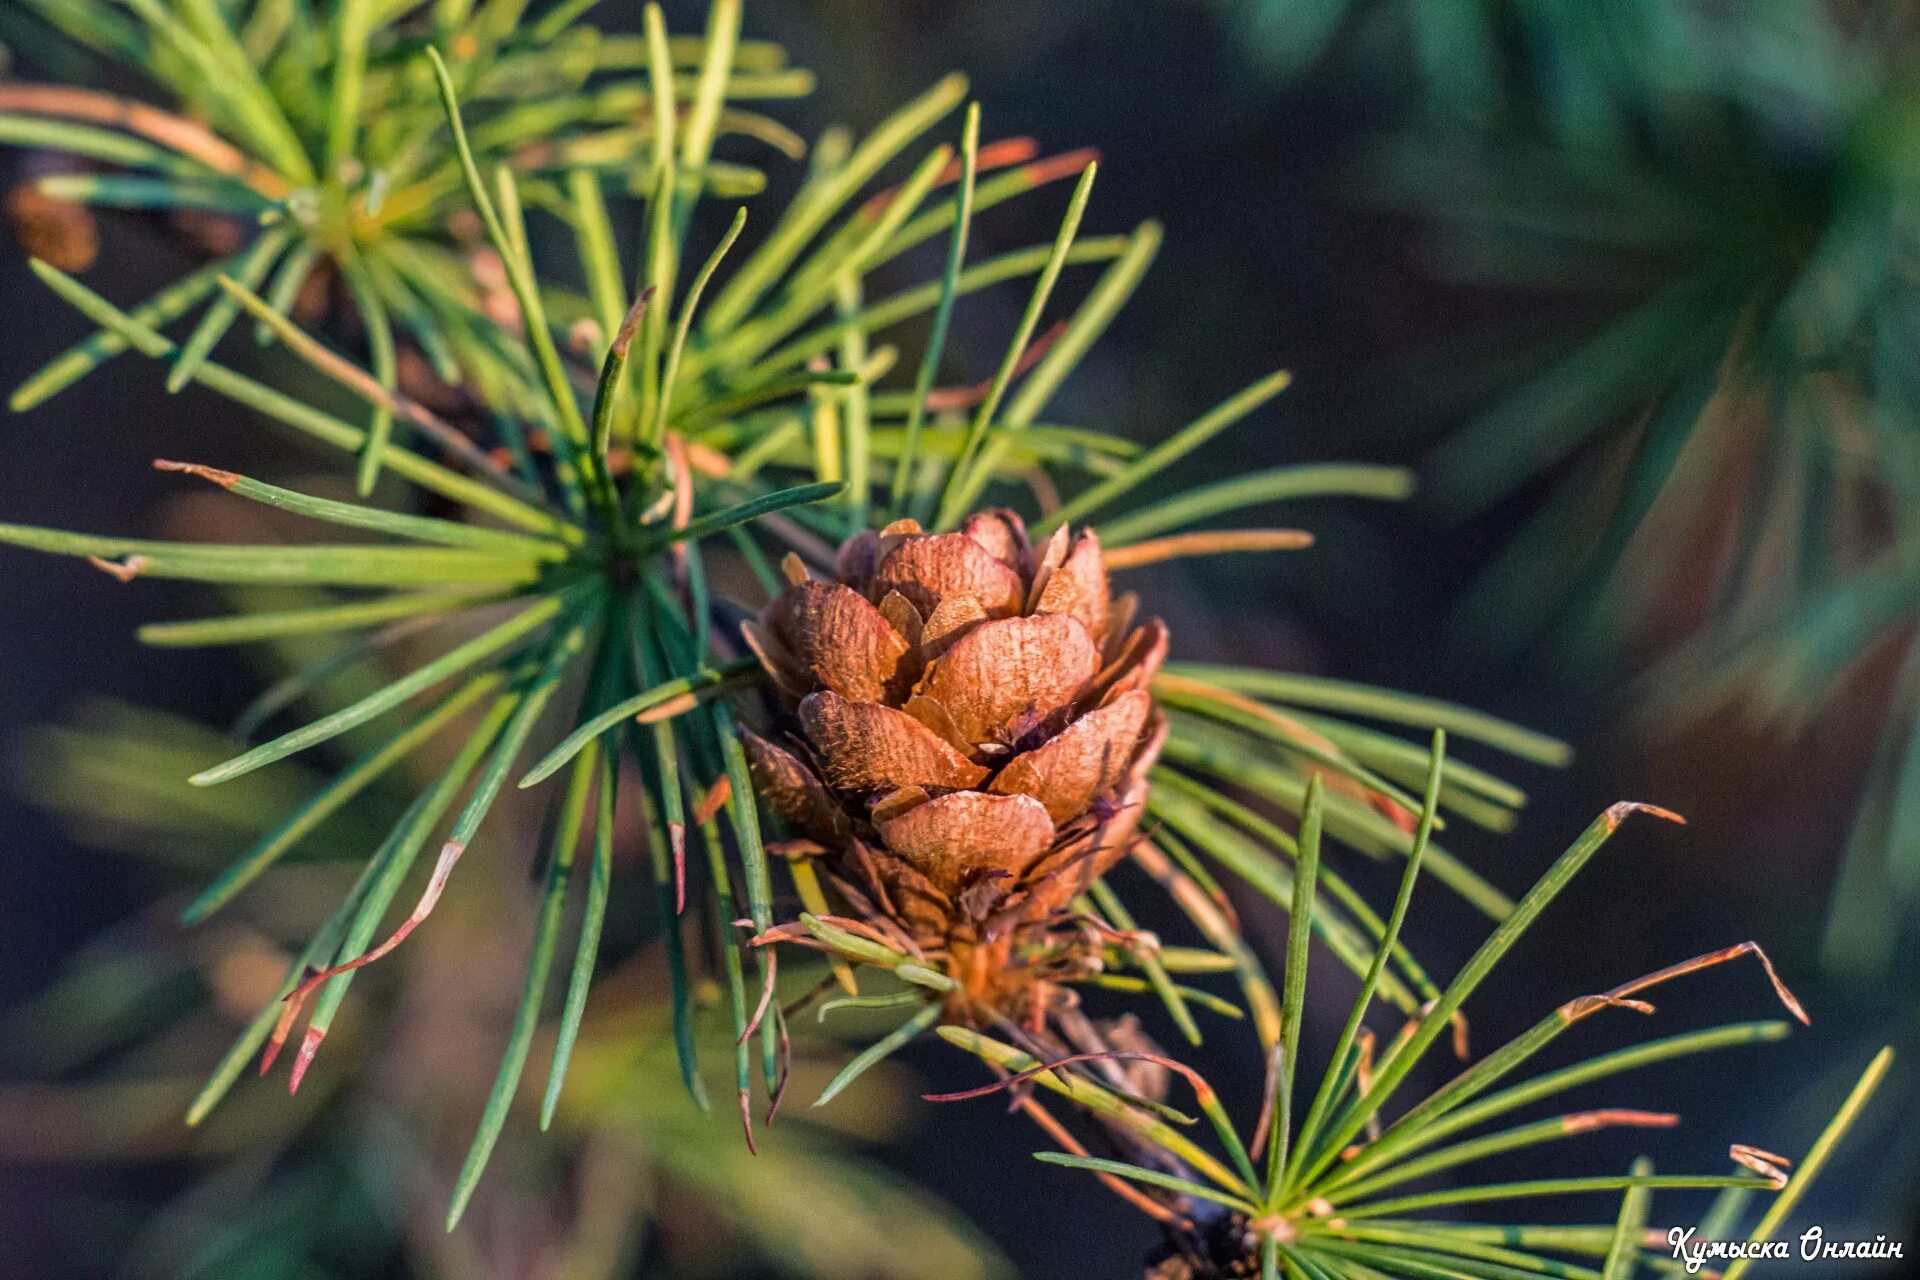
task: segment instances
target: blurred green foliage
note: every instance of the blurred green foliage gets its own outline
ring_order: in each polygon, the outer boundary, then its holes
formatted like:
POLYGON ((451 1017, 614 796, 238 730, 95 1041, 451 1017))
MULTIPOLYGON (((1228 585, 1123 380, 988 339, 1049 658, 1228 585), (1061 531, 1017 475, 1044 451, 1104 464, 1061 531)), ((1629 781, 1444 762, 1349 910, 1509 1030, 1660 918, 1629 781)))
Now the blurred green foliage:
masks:
POLYGON ((1534 516, 1461 605, 1460 620, 1482 645, 1506 657, 1535 641, 1564 659, 1631 651, 1651 668, 1640 683, 1642 723, 1665 732, 1734 708, 1768 729, 1801 727, 1848 686, 1885 687, 1878 743, 1831 914, 1826 958, 1839 973, 1879 974, 1912 931, 1920 890, 1920 658, 1908 640, 1920 602, 1920 125, 1920 7, 1906 1, 1768 0, 1732 5, 1683 0, 1276 4, 1233 5, 1283 75, 1305 70, 1413 84, 1402 119, 1362 169, 1368 198, 1416 212, 1429 223, 1429 264, 1447 280, 1504 299, 1515 334, 1458 343, 1423 362, 1412 398, 1430 413, 1467 404, 1466 424, 1434 453, 1426 476, 1435 506, 1461 516, 1522 496, 1534 516))
MULTIPOLYGON (((0 83, 0 142, 55 150, 71 169, 34 180, 44 194, 90 206, 170 213, 212 260, 132 309, 158 329, 199 309, 202 314, 182 341, 167 385, 178 391, 242 312, 216 285, 223 273, 267 297, 276 311, 324 315, 338 296, 364 333, 375 373, 389 389, 400 381, 405 344, 427 359, 433 376, 499 411, 525 412, 538 398, 536 369, 488 316, 498 315, 501 265, 480 238, 424 46, 446 49, 468 111, 471 149, 483 170, 510 169, 530 206, 572 212, 569 180, 641 195, 655 166, 655 78, 645 37, 606 34, 582 19, 589 4, 530 6, 527 0, 248 0, 234 5, 207 0, 24 0, 0 14, 0 32, 32 66, 51 69, 63 84, 0 83), (105 91, 130 74, 144 82, 137 99, 105 91)), ((751 41, 734 49, 715 132, 751 136, 794 159, 804 144, 778 121, 738 104, 804 96, 813 77, 788 65, 779 46, 751 41)), ((12 395, 16 411, 42 402, 127 345, 104 331, 55 359, 12 395)), ((706 47, 699 35, 669 40, 664 71, 676 111, 692 104, 706 47)), ((715 193, 739 198, 765 185, 758 169, 702 159, 688 180, 715 193)))
MULTIPOLYGON (((512 1010, 497 995, 511 985, 530 904, 512 858, 485 859, 463 908, 447 915, 440 938, 364 984, 399 1035, 367 1037, 350 1070, 320 1071, 295 1100, 267 1081, 248 1086, 197 1129, 180 1123, 206 1063, 270 993, 291 952, 350 874, 338 859, 378 840, 377 815, 403 806, 404 788, 385 785, 315 834, 302 858, 273 869, 216 928, 182 933, 169 920, 195 882, 279 822, 329 767, 285 765, 253 775, 211 804, 185 777, 230 748, 230 737, 172 714, 98 701, 14 744, 15 784, 81 841, 147 865, 182 891, 77 949, 48 990, 4 1018, 5 1067, 22 1082, 0 1085, 0 1160, 185 1171, 155 1179, 181 1189, 151 1209, 105 1188, 72 1209, 87 1226, 75 1259, 97 1274, 189 1280, 236 1277, 483 1276, 517 1256, 532 1274, 577 1277, 646 1274, 848 1276, 935 1280, 1003 1275, 1005 1265, 984 1240, 924 1193, 858 1152, 858 1144, 892 1136, 900 1093, 898 1076, 868 1075, 850 1106, 784 1121, 750 1154, 730 1118, 693 1108, 681 1087, 657 946, 644 943, 658 922, 620 919, 611 949, 627 956, 603 977, 601 1005, 581 1033, 573 1087, 547 1135, 517 1124, 503 1138, 495 1178, 475 1204, 476 1233, 444 1234, 444 1198, 490 1080, 490 1052, 512 1010)), ((844 1052, 806 1025, 797 1054, 799 1086, 818 1088, 844 1052)), ((711 988, 701 998, 703 1036, 718 1050, 730 1036, 711 988)), ((363 1016, 343 1021, 337 1032, 361 1041, 363 1016)))

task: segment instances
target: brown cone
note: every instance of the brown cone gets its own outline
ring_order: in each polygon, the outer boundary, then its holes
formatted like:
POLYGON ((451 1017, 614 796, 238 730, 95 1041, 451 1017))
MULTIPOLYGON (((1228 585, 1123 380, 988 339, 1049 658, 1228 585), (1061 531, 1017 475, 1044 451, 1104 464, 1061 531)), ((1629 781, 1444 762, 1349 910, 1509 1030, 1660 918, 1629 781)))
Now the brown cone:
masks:
POLYGON ((838 879, 930 950, 992 938, 1013 922, 1038 922, 1059 911, 1125 853, 1136 832, 1165 724, 1146 687, 1166 650, 1166 630, 1156 619, 1133 627, 1131 601, 1113 601, 1094 532, 1060 530, 1041 546, 1031 545, 1021 519, 1009 511, 984 511, 950 534, 927 534, 911 520, 857 536, 840 547, 833 582, 812 579, 790 584, 747 630, 747 640, 794 711, 787 741, 747 740, 756 784, 770 807, 822 848, 838 879))

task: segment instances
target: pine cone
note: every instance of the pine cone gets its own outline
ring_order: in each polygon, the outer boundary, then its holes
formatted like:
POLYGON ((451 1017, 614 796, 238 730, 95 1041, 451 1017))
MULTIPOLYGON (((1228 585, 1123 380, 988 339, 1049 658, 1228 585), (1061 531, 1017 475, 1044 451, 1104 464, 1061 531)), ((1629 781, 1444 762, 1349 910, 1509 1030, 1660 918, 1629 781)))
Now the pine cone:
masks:
POLYGON ((748 642, 797 713, 797 730, 786 745, 748 737, 755 782, 770 806, 818 845, 837 878, 928 949, 989 944, 1016 924, 1044 921, 1120 858, 1135 835, 1165 724, 1146 687, 1167 650, 1167 631, 1158 619, 1134 627, 1135 597, 1112 598, 1095 533, 1058 530, 1042 549, 1032 547, 1018 515, 988 510, 972 516, 958 533, 929 535, 910 519, 848 540, 839 550, 834 582, 812 579, 790 561, 792 582, 745 631, 748 642))

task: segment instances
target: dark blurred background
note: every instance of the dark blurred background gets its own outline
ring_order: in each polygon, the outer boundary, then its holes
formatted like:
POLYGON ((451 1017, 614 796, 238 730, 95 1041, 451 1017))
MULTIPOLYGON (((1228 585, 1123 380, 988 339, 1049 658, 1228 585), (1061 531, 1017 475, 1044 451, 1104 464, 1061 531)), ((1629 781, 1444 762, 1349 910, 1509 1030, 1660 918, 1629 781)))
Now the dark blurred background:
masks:
MULTIPOLYGON (((1426 224, 1370 200, 1361 159, 1400 120, 1410 88, 1333 59, 1281 76, 1234 5, 1188 0, 752 0, 746 24, 822 74, 819 90, 784 113, 804 134, 838 121, 866 127, 950 68, 970 74, 989 138, 1030 133, 1050 150, 1092 144, 1104 157, 1086 228, 1104 234, 1159 217, 1168 240, 1138 296, 1060 399, 1064 417, 1156 440, 1236 388, 1278 366, 1295 371, 1294 388, 1193 465, 1207 477, 1302 460, 1395 461, 1416 467, 1473 406, 1446 405, 1420 373, 1467 338, 1533 323, 1538 304, 1437 281, 1426 224)), ((1610 1168, 1646 1148, 1665 1170, 1718 1168, 1729 1140, 1800 1153, 1875 1047, 1912 1023, 1914 996, 1897 981, 1851 988, 1821 981, 1815 963, 1827 898, 1872 742, 1857 716, 1827 715, 1798 737, 1756 735, 1727 722, 1657 741, 1626 726, 1624 673, 1592 660, 1573 668, 1493 657, 1454 637, 1449 610, 1538 495, 1523 494, 1469 522, 1422 504, 1300 507, 1285 514, 1320 535, 1316 548, 1284 557, 1202 559, 1141 587, 1174 627, 1178 654, 1312 671, 1455 699, 1566 737, 1579 751, 1573 768, 1516 776, 1535 798, 1513 838, 1462 836, 1465 849, 1502 888, 1518 892, 1600 808, 1625 797, 1686 813, 1688 827, 1629 826, 1475 1000, 1476 1044, 1497 1045, 1558 1003, 1696 953, 1751 938, 1766 946, 1815 1019, 1784 1044, 1622 1078, 1598 1104, 1679 1110, 1682 1129, 1613 1142, 1610 1168)), ((155 365, 122 360, 36 412, 6 420, 0 519, 130 533, 147 531, 167 485, 147 468, 155 454, 201 458, 242 469, 274 448, 243 415, 195 388, 169 399, 155 365)), ((103 692, 219 722, 246 701, 245 672, 219 657, 140 648, 130 636, 139 620, 180 611, 162 584, 122 585, 69 562, 7 550, 0 644, 0 741, 103 692)), ((929 1109, 917 1136, 886 1155, 964 1210, 1033 1277, 1134 1275, 1153 1230, 1089 1179, 1029 1161, 1040 1138, 979 1104, 929 1109)), ((71 845, 32 806, 0 795, 0 1005, 37 991, 77 942, 128 913, 155 891, 140 865, 71 845)), ((1920 1240, 1908 1066, 1897 1073, 1801 1212, 1831 1234, 1920 1240)), ((39 1165, 0 1168, 0 1275, 61 1276, 75 1220, 56 1206, 107 1176, 130 1205, 165 1190, 167 1167, 114 1172, 39 1165)), ((0 384, 8 387, 84 332, 82 322, 39 289, 11 244, 0 248, 0 384)), ((113 299, 139 298, 177 271, 180 251, 159 225, 112 214, 102 260, 88 282, 113 299)), ((1660 1031, 1771 1012, 1759 974, 1734 966, 1662 993, 1660 1031)), ((1004 291, 961 307, 949 363, 984 377, 1016 315, 1020 296, 1004 291)), ((1066 193, 1059 190, 985 214, 975 229, 976 256, 1048 238, 1066 193)), ((1442 971, 1465 956, 1480 927, 1457 902, 1435 900, 1408 925, 1415 949, 1442 971)), ((1246 1102, 1258 1066, 1237 1037, 1222 1032, 1192 1059, 1246 1102)), ((940 1085, 973 1082, 954 1057, 928 1050, 911 1058, 940 1085)), ((1330 979, 1317 997, 1322 1019, 1338 1019, 1348 992, 1330 979)), ((1569 1054, 1614 1044, 1595 1020, 1569 1054)), ((670 26, 692 30, 701 6, 669 4, 670 26)), ((1686 1221, 1685 1196, 1656 1204, 1656 1221, 1686 1221)))

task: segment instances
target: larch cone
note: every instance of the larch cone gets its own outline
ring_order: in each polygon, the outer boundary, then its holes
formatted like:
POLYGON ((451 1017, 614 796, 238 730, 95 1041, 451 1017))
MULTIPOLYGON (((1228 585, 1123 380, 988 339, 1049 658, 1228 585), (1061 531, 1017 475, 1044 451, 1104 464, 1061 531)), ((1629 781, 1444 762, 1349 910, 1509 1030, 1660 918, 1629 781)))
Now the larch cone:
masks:
POLYGON ((796 852, 818 857, 856 908, 898 928, 960 981, 963 1000, 1009 1014, 1037 982, 1088 961, 1084 930, 1050 928, 1069 902, 1121 858, 1135 838, 1166 722, 1147 688, 1167 649, 1167 629, 1156 619, 1134 626, 1135 598, 1112 598, 1096 534, 1062 527, 1036 548, 1017 514, 994 509, 972 515, 956 533, 929 534, 909 519, 843 543, 831 582, 807 576, 794 562, 789 584, 744 634, 794 714, 781 741, 746 737, 756 785, 769 806, 812 842, 796 852))

